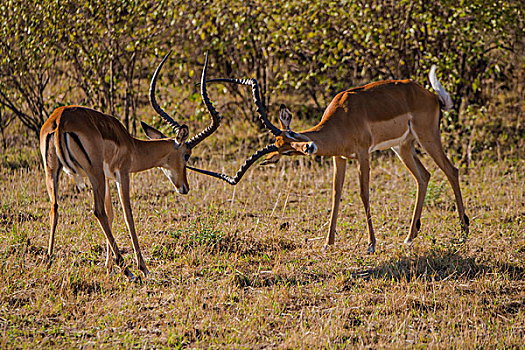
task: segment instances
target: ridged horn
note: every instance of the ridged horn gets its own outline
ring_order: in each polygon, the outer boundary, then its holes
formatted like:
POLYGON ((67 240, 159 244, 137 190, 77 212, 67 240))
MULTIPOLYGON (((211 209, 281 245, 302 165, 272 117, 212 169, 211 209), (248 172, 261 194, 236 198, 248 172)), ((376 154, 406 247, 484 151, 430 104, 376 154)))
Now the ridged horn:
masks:
MULTIPOLYGON (((207 82, 225 82, 238 84, 245 85, 250 85, 252 89, 252 93, 257 112, 261 121, 266 128, 269 129, 272 134, 278 137, 282 132, 279 128, 272 124, 268 118, 265 110, 262 104, 259 91, 259 87, 256 79, 239 79, 221 78, 208 80, 207 82)), ((201 83, 202 86, 202 80, 201 83)))
POLYGON ((156 82, 160 71, 163 65, 171 53, 171 50, 163 59, 155 71, 153 75, 150 83, 149 96, 150 102, 154 110, 170 125, 175 129, 180 128, 180 125, 161 108, 158 104, 155 97, 156 82))
POLYGON ((254 164, 258 159, 267 154, 278 150, 275 145, 271 144, 257 151, 253 155, 246 159, 239 169, 234 177, 231 177, 225 174, 215 172, 196 168, 190 166, 186 166, 186 168, 203 174, 218 178, 232 185, 236 185, 240 181, 242 177, 252 164, 254 164))
POLYGON ((206 106, 210 115, 211 119, 210 125, 186 142, 189 148, 192 148, 216 131, 220 124, 222 118, 209 99, 206 88, 206 77, 208 61, 208 52, 206 54, 205 62, 201 77, 201 93, 202 99, 206 106))

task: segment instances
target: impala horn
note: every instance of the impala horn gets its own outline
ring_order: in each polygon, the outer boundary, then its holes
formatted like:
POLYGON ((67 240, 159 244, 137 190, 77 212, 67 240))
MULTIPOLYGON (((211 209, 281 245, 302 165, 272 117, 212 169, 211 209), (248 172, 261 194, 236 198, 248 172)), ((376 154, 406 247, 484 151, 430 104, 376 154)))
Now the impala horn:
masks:
MULTIPOLYGON (((206 76, 208 61, 208 54, 206 54, 205 62, 201 78, 201 95, 211 117, 211 121, 210 125, 187 141, 186 144, 189 148, 192 148, 216 131, 220 124, 221 116, 215 109, 209 99, 206 89, 206 76)), ((149 96, 151 105, 158 114, 169 124, 175 129, 179 129, 181 126, 162 109, 158 104, 155 97, 156 82, 160 71, 171 52, 171 50, 163 59, 154 73, 150 85, 149 96)))
POLYGON ((155 96, 156 82, 160 71, 165 62, 171 53, 171 50, 165 56, 155 71, 150 82, 149 97, 151 105, 156 112, 170 125, 175 129, 179 129, 181 126, 161 108, 158 104, 155 96))
POLYGON ((273 152, 277 151, 277 147, 275 145, 271 144, 259 150, 246 159, 239 169, 234 177, 231 177, 225 174, 215 172, 196 168, 189 166, 186 168, 206 175, 218 178, 232 185, 236 185, 240 181, 244 174, 249 168, 253 164, 260 158, 265 155, 273 152))
MULTIPOLYGON (((200 84, 202 89, 203 85, 208 82, 225 82, 251 86, 253 98, 259 118, 265 127, 275 136, 279 136, 282 132, 281 130, 270 122, 261 101, 258 84, 256 79, 226 79, 228 78, 213 79, 206 81, 204 77, 203 77, 200 84)), ((225 174, 209 171, 187 166, 188 169, 207 175, 218 178, 232 185, 236 185, 240 181, 242 177, 249 168, 252 165, 260 158, 265 155, 270 153, 277 152, 277 148, 273 143, 257 151, 248 158, 245 161, 241 166, 234 177, 231 177, 225 174)))
POLYGON ((192 148, 216 131, 220 124, 222 118, 214 107, 212 103, 209 99, 206 88, 206 77, 208 61, 208 52, 206 55, 205 62, 201 77, 201 97, 207 108, 211 118, 211 124, 203 130, 198 134, 194 136, 189 140, 185 143, 189 146, 188 147, 192 148))

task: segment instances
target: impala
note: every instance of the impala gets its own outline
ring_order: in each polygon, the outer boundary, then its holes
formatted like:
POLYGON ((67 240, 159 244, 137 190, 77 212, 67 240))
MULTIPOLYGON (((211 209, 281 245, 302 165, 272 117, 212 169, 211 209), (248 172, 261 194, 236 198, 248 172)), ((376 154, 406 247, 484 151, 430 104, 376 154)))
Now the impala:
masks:
POLYGON ((250 165, 259 157, 269 153, 266 162, 277 162, 281 155, 313 155, 333 157, 334 168, 331 218, 325 246, 334 244, 337 218, 346 168, 347 158, 357 158, 359 172, 360 194, 365 210, 368 232, 368 253, 375 252, 376 240, 372 223, 369 201, 370 152, 392 148, 414 177, 417 183, 416 201, 408 235, 405 240, 405 244, 410 244, 417 235, 421 225, 420 217, 430 175, 418 158, 414 148, 415 141, 423 148, 444 172, 454 192, 459 216, 463 230, 468 234, 469 220, 465 212, 459 184, 458 171, 447 157, 441 144, 439 123, 442 109, 447 110, 452 107, 451 98, 437 79, 434 65, 429 72, 430 82, 437 96, 412 80, 393 80, 376 82, 342 92, 336 95, 325 111, 321 120, 317 125, 305 131, 295 133, 290 127, 292 115, 285 105, 281 105, 279 115, 281 128, 276 127, 269 121, 260 101, 257 82, 253 79, 215 79, 210 81, 235 83, 251 86, 259 117, 264 124, 276 137, 275 144, 266 147, 255 153, 241 168, 234 178, 210 171, 195 170, 219 178, 235 185, 250 165))
POLYGON ((95 110, 80 106, 70 106, 57 108, 42 127, 40 135, 40 148, 43 159, 46 177, 46 185, 52 206, 50 212, 51 229, 48 246, 48 255, 51 260, 58 217, 58 181, 61 168, 70 175, 87 177, 92 185, 94 200, 94 215, 98 220, 106 238, 107 246, 106 268, 111 271, 114 262, 119 266, 130 280, 137 280, 125 264, 112 233, 113 211, 109 183, 110 179, 115 180, 126 223, 132 240, 137 268, 147 277, 149 273, 140 250, 136 232, 130 202, 130 173, 139 172, 159 166, 180 194, 188 194, 189 188, 186 173, 186 164, 194 147, 214 132, 219 127, 220 117, 209 100, 205 83, 208 59, 206 55, 201 81, 201 94, 211 117, 211 124, 201 132, 187 141, 189 132, 187 125, 180 125, 167 114, 157 103, 155 97, 155 88, 158 75, 169 54, 168 52, 152 76, 149 94, 151 104, 155 111, 171 126, 176 130, 176 138, 170 138, 143 122, 141 124, 149 140, 140 140, 132 137, 120 122, 115 118, 95 110), (110 257, 112 253, 114 257, 114 261, 110 257))

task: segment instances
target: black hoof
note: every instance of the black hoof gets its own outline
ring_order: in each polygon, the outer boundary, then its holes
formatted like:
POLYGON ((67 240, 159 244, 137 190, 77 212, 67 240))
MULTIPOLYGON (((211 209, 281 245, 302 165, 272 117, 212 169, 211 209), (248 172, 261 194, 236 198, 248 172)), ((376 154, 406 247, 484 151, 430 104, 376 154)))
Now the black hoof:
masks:
POLYGON ((466 226, 467 231, 470 225, 469 217, 465 214, 464 215, 464 221, 466 225, 466 226))

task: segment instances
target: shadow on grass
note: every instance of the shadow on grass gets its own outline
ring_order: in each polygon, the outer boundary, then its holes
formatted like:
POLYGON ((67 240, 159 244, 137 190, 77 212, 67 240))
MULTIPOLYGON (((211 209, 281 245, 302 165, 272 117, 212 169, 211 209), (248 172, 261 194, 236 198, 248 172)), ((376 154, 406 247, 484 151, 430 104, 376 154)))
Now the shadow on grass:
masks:
POLYGON ((204 229, 199 230, 177 231, 176 232, 162 231, 158 231, 156 235, 163 235, 171 238, 160 244, 154 245, 151 250, 151 255, 157 258, 171 260, 184 254, 191 250, 199 250, 211 254, 234 253, 243 256, 254 256, 271 252, 293 251, 298 247, 292 240, 269 237, 261 239, 249 236, 229 235, 224 235, 219 231, 204 229))
POLYGON ((478 262, 476 257, 464 256, 452 250, 433 250, 424 255, 398 258, 393 258, 388 261, 383 263, 376 267, 351 273, 351 279, 379 279, 410 282, 411 281, 428 281, 463 280, 468 280, 475 279, 488 274, 504 276, 511 281, 521 281, 525 280, 525 269, 521 267, 504 262, 494 261, 490 261, 478 262))
POLYGON ((276 285, 283 286, 306 286, 313 283, 317 283, 330 277, 328 275, 310 274, 302 274, 298 276, 293 274, 288 275, 286 274, 275 274, 269 270, 267 273, 261 272, 244 273, 236 270, 235 276, 234 274, 232 280, 233 285, 242 288, 250 287, 255 288, 271 287, 276 285))
POLYGON ((7 230, 10 230, 12 225, 16 224, 20 224, 25 222, 38 221, 42 219, 42 217, 38 215, 29 212, 10 210, 9 209, 5 212, 0 213, 0 226, 6 227, 7 230))
MULTIPOLYGON (((521 267, 507 263, 494 261, 485 261, 481 263, 474 257, 468 257, 456 252, 448 250, 444 251, 431 251, 424 255, 392 258, 385 262, 381 263, 376 267, 365 269, 353 270, 347 273, 348 278, 344 281, 343 290, 347 290, 361 280, 383 280, 397 282, 415 282, 448 281, 468 281, 481 278, 488 275, 502 277, 510 281, 525 281, 525 269, 521 267)), ((246 273, 237 272, 233 279, 234 284, 239 287, 269 287, 275 285, 306 285, 334 278, 333 273, 302 273, 298 275, 282 275, 270 273, 264 276, 258 273, 246 273)))

